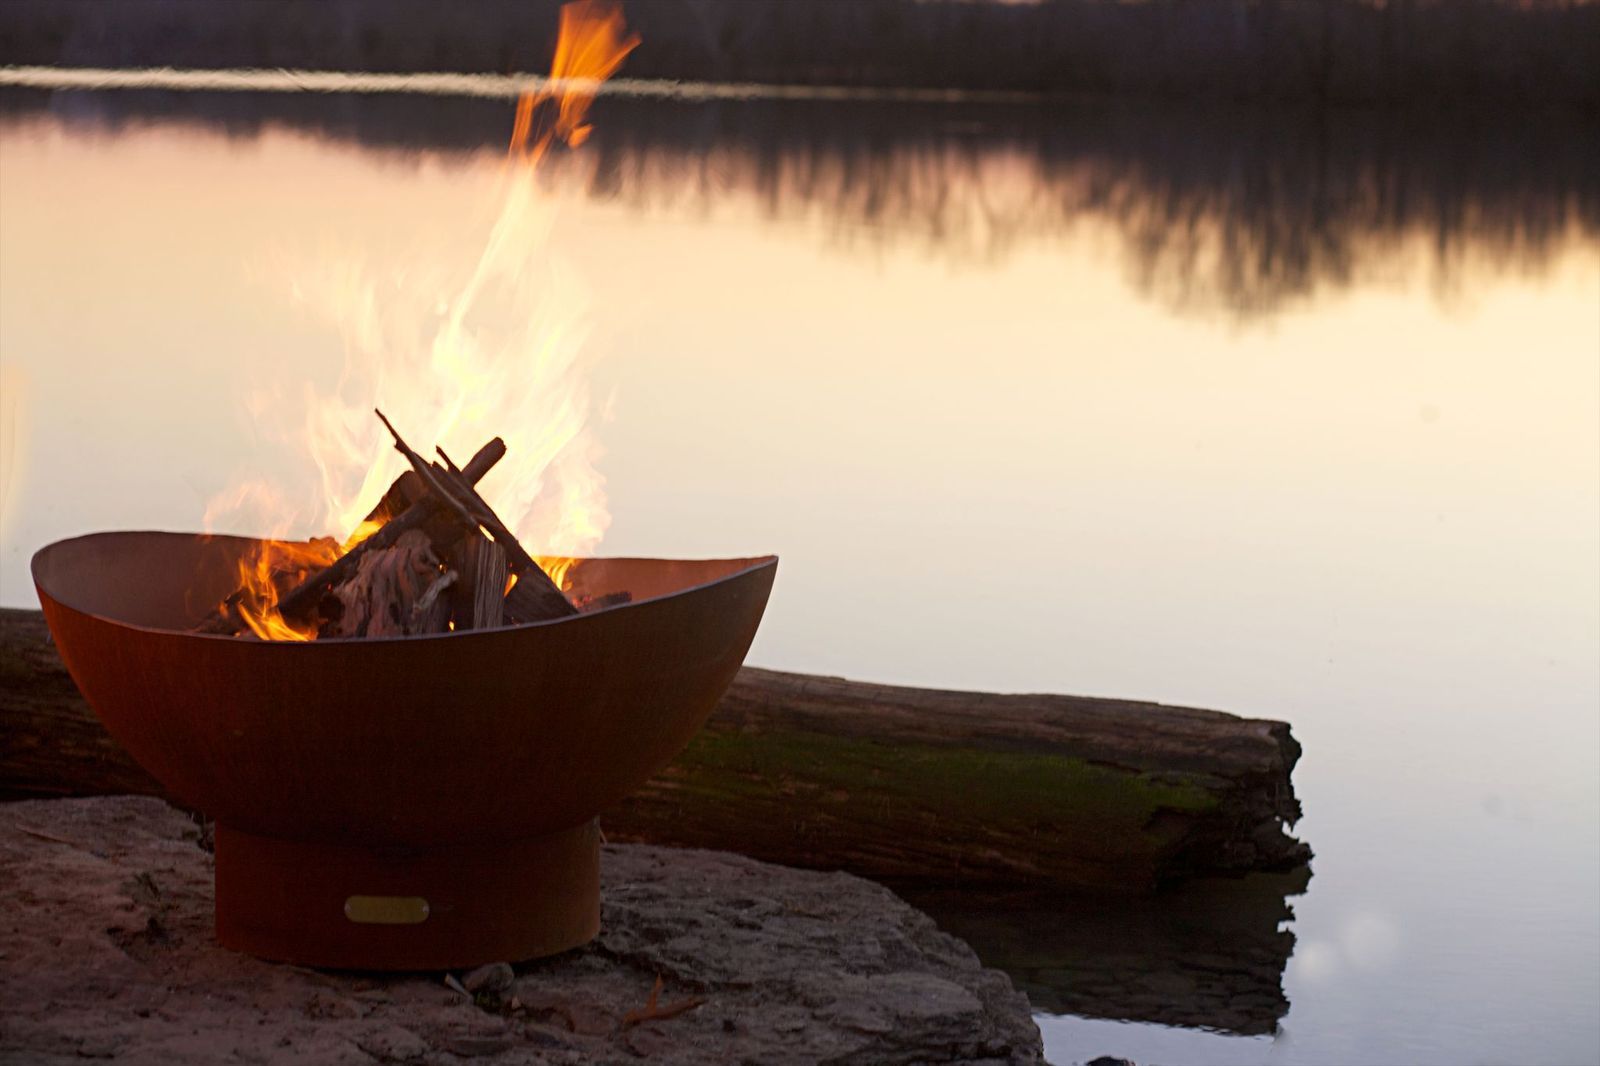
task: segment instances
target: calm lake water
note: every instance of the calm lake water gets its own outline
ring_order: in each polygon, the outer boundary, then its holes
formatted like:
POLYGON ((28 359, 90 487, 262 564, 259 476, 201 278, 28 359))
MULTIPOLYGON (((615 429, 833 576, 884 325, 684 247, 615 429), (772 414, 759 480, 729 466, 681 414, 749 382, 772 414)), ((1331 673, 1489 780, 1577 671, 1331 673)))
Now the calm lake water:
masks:
MULTIPOLYGON (((782 554, 782 573, 752 663, 928 686, 1072 692, 1159 700, 1289 720, 1306 751, 1296 775, 1314 876, 1201 886, 1151 905, 957 897, 922 901, 1028 990, 1055 1063, 1114 1053, 1145 1063, 1593 1063, 1600 1060, 1600 171, 1590 132, 1553 119, 1457 122, 870 100, 604 100, 590 143, 548 170, 549 249, 590 292, 600 443, 612 517, 606 554, 782 554)), ((102 528, 200 528, 208 500, 247 473, 296 474, 256 422, 339 382, 348 337, 306 309, 304 279, 332 256, 376 264, 471 261, 481 246, 511 117, 509 101, 436 95, 9 90, 0 91, 1 602, 32 606, 27 558, 49 540, 102 528), (244 399, 264 378, 281 387, 276 411, 248 410, 244 399)))

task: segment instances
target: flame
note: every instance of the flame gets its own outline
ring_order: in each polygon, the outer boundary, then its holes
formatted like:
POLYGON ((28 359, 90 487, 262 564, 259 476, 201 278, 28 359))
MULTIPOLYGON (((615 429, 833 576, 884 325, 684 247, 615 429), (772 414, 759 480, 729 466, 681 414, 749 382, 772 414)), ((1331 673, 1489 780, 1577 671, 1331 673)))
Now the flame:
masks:
POLYGON ((514 159, 520 157, 530 166, 536 165, 555 138, 575 148, 584 143, 592 129, 585 121, 599 85, 619 69, 625 57, 641 42, 637 35, 627 35, 620 7, 605 0, 582 0, 564 5, 560 13, 560 28, 549 81, 538 91, 524 93, 519 100, 508 154, 514 159), (534 121, 542 103, 554 105, 555 119, 546 121, 542 130, 535 134, 534 121))
POLYGON ((382 528, 383 522, 376 519, 364 519, 360 524, 346 539, 340 547, 338 555, 345 554, 382 528))
POLYGON ((313 623, 297 624, 286 619, 277 608, 280 597, 305 577, 331 564, 340 553, 331 539, 303 542, 268 541, 240 561, 241 585, 233 600, 239 617, 256 636, 264 640, 308 641, 317 637, 317 626, 313 623))
POLYGON ((216 525, 220 514, 249 515, 270 530, 269 539, 260 541, 254 551, 246 552, 238 562, 236 591, 216 607, 261 639, 302 641, 316 638, 315 626, 288 622, 277 608, 280 597, 305 576, 332 563, 343 550, 330 538, 308 541, 281 540, 295 516, 295 509, 272 485, 262 480, 247 481, 213 498, 207 506, 205 525, 208 530, 216 525))
MULTIPOLYGON (((475 264, 451 279, 448 254, 420 248, 414 262, 387 261, 384 273, 324 261, 294 285, 296 298, 335 322, 346 344, 343 370, 334 390, 297 399, 269 389, 252 396, 249 407, 263 436, 289 449, 302 448, 321 490, 312 528, 351 530, 343 543, 267 541, 241 568, 241 592, 232 600, 253 633, 269 640, 303 640, 315 636, 281 618, 277 599, 309 571, 326 565, 380 528, 364 518, 403 466, 370 410, 384 408, 421 451, 437 442, 462 457, 498 433, 509 450, 479 490, 526 547, 561 553, 535 558, 559 586, 568 588, 575 555, 592 552, 610 524, 603 477, 595 467, 601 452, 590 423, 587 293, 551 257, 547 243, 553 214, 534 182, 534 170, 556 140, 577 148, 589 135, 587 115, 600 83, 615 72, 640 38, 627 34, 620 8, 608 0, 580 0, 563 6, 551 77, 519 98, 497 213, 475 264), (274 425, 286 410, 300 415, 274 425)), ((273 495, 256 483, 212 500, 205 528, 225 519, 237 524, 247 502, 258 505, 273 495)), ((268 526, 281 538, 304 517, 303 508, 282 507, 280 495, 268 526)))
POLYGON ((565 556, 538 556, 535 560, 548 577, 564 592, 570 592, 572 588, 571 570, 581 561, 576 558, 565 556))

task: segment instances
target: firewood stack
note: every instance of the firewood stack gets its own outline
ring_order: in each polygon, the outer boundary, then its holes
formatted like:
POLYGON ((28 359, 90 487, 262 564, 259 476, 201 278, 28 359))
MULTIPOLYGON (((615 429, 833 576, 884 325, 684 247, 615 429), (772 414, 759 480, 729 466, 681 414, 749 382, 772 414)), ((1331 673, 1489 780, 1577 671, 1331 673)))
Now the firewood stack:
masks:
MULTIPOLYGON (((276 608, 287 624, 305 633, 314 627, 317 638, 399 636, 488 628, 568 617, 579 612, 476 491, 475 485, 507 452, 499 437, 479 450, 464 467, 458 467, 440 447, 433 462, 413 451, 380 410, 377 414, 412 468, 395 481, 363 524, 373 531, 323 568, 314 571, 288 563, 272 575, 279 592, 276 608)), ((241 614, 249 592, 241 587, 195 628, 200 632, 247 636, 256 633, 241 614)), ((626 601, 624 595, 582 605, 586 610, 626 601)))

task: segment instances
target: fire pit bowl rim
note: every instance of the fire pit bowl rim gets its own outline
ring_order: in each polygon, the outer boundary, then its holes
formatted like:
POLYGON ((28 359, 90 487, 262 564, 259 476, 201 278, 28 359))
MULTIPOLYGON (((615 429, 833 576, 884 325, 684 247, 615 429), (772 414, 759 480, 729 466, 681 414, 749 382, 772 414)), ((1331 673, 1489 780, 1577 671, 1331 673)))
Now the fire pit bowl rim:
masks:
MULTIPOLYGON (((311 641, 252 641, 264 646, 291 647, 437 641, 481 637, 488 634, 569 625, 593 617, 637 607, 734 581, 751 572, 776 567, 780 557, 774 553, 765 555, 668 559, 645 556, 574 556, 580 570, 585 563, 635 564, 674 563, 692 566, 721 564, 736 568, 708 580, 620 603, 587 610, 569 617, 503 625, 491 630, 465 630, 431 634, 392 635, 377 637, 329 637, 311 641)), ((135 536, 232 542, 241 546, 264 541, 297 544, 304 542, 219 533, 195 533, 166 530, 103 530, 55 540, 35 551, 30 560, 30 575, 37 589, 43 592, 47 579, 40 573, 52 551, 86 542, 135 536)), ((147 633, 180 634, 187 638, 235 643, 241 638, 224 634, 205 633, 169 626, 145 625, 85 607, 52 591, 49 597, 63 607, 99 621, 147 633)))

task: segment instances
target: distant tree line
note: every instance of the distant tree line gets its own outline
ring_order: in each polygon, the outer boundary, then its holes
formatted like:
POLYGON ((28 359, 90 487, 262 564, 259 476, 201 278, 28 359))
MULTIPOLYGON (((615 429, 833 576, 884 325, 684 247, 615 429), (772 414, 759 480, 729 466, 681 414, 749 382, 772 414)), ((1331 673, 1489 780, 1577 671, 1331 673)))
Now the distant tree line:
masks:
MULTIPOLYGON (((1346 104, 1521 105, 1555 103, 1600 104, 1600 4, 1589 0, 1050 0, 1003 4, 987 0, 627 0, 623 10, 646 44, 627 61, 626 73, 635 77, 798 84, 1307 101, 1346 104)), ((549 61, 557 0, 7 0, 0 4, 0 61, 11 64, 222 67, 266 66, 381 71, 537 71, 549 61)))

